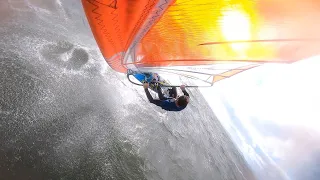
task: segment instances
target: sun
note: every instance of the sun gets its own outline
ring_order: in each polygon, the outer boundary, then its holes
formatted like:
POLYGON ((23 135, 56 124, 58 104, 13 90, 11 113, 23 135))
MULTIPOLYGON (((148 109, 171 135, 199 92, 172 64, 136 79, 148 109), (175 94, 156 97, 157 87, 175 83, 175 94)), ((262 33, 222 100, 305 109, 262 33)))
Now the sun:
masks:
MULTIPOLYGON (((236 10, 228 10, 223 13, 223 15, 221 19, 221 30, 224 38, 227 41, 251 40, 251 34, 250 29, 251 29, 249 17, 244 13, 240 11, 236 10)), ((231 44, 231 47, 235 50, 243 50, 247 48, 247 43, 238 43, 236 44, 231 44)))

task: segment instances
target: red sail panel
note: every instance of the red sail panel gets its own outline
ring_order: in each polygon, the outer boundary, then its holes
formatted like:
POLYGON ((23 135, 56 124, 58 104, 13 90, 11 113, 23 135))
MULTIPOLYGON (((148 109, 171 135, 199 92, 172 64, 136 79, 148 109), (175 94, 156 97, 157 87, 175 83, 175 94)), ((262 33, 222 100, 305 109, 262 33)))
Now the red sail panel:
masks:
POLYGON ((96 41, 101 51, 107 62, 111 67, 117 71, 122 72, 126 72, 126 68, 122 64, 122 59, 133 39, 139 30, 152 9, 156 4, 158 0, 97 0, 82 0, 83 7, 85 11, 87 18, 96 41))

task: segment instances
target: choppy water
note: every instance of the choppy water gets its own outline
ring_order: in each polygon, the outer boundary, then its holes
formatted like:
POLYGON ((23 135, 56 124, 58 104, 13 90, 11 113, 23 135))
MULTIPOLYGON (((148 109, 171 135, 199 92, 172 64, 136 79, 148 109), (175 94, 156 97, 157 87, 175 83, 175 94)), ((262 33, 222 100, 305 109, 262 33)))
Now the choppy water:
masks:
POLYGON ((130 84, 124 75, 116 73, 109 69, 98 50, 84 16, 81 3, 76 0, 55 1, 27 0, 1 0, 0 5, 0 118, 0 179, 153 179, 176 180, 180 179, 201 180, 254 179, 246 164, 197 89, 190 90, 192 101, 186 110, 178 113, 164 111, 148 103, 143 90, 130 84))

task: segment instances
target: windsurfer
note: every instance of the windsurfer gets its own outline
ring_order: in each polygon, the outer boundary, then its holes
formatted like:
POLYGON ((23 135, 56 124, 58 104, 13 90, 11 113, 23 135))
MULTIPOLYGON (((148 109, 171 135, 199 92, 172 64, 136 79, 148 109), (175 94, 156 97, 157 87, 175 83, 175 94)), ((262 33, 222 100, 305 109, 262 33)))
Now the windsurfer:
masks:
POLYGON ((161 107, 163 109, 169 111, 180 111, 184 109, 187 105, 189 102, 189 95, 186 90, 184 85, 181 85, 180 88, 182 91, 184 95, 180 96, 177 95, 177 91, 176 87, 173 87, 171 90, 170 94, 170 98, 166 98, 162 93, 161 88, 158 84, 157 89, 159 99, 153 99, 148 89, 149 87, 149 83, 144 83, 143 86, 147 97, 149 101, 149 102, 161 107))

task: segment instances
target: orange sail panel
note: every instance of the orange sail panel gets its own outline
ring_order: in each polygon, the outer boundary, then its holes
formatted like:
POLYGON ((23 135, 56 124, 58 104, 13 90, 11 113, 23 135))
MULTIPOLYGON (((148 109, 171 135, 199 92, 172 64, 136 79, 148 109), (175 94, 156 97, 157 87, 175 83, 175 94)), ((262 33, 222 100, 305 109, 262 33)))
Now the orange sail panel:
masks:
POLYGON ((173 5, 169 7, 160 20, 148 33, 142 40, 137 48, 136 55, 143 58, 138 62, 140 65, 153 66, 212 64, 218 61, 226 61, 267 62, 288 63, 296 61, 309 56, 318 52, 320 48, 314 48, 319 46, 319 33, 313 29, 308 28, 317 26, 317 30, 320 30, 320 25, 311 24, 310 14, 320 17, 319 10, 320 1, 310 0, 303 1, 297 0, 285 0, 281 1, 271 0, 236 0, 232 1, 226 0, 177 0, 173 5), (307 28, 302 25, 307 24, 307 28))

